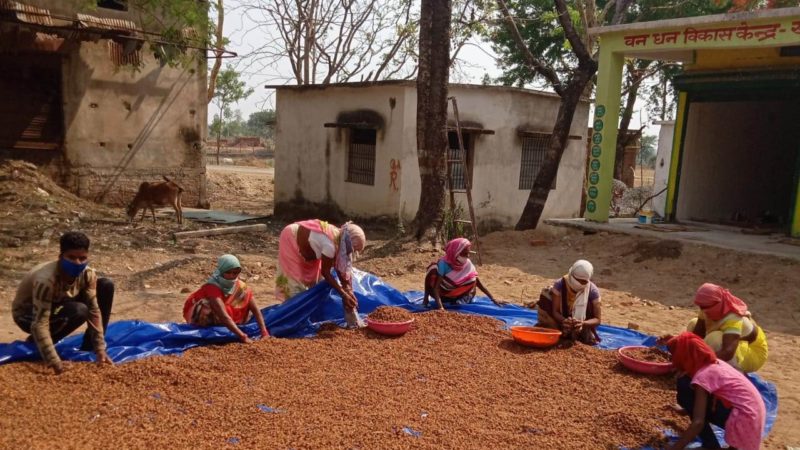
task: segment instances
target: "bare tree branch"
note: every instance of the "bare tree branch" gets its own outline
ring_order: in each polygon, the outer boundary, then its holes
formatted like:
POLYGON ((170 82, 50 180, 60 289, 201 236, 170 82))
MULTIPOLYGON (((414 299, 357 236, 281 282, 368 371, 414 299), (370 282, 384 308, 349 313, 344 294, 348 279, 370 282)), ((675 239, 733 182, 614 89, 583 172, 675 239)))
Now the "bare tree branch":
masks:
POLYGON ((280 60, 289 62, 295 83, 300 84, 344 82, 355 79, 380 79, 390 76, 407 77, 414 62, 418 12, 413 10, 414 0, 241 0, 241 7, 249 24, 247 33, 258 33, 266 37, 266 43, 244 55, 247 67, 272 70, 280 60))
MULTIPOLYGON (((386 54, 383 61, 374 74, 373 81, 376 81, 380 79, 382 73, 397 54, 407 40, 409 35, 407 30, 404 30, 395 42, 391 49, 386 54)), ((411 16, 410 12, 411 8, 411 2, 407 2, 404 15, 404 20, 407 25, 410 22, 411 16)))

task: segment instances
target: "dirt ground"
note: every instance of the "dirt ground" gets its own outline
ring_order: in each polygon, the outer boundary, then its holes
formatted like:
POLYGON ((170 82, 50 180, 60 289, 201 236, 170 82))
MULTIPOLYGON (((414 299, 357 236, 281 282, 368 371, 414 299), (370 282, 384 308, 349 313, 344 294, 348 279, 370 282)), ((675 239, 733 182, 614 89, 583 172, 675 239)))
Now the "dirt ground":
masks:
MULTIPOLYGON (((603 234, 586 235, 563 229, 545 229, 528 232, 498 232, 482 237, 483 264, 479 269, 481 279, 496 297, 517 303, 535 300, 540 290, 565 272, 575 259, 586 258, 595 265, 595 281, 602 290, 603 322, 618 326, 637 325, 641 331, 652 334, 675 333, 683 329, 695 312, 691 305, 692 294, 702 282, 722 283, 747 302, 755 318, 768 334, 771 358, 759 374, 777 385, 780 405, 778 421, 764 447, 778 449, 800 445, 800 357, 797 352, 800 329, 800 292, 795 288, 800 280, 800 263, 767 256, 745 254, 699 245, 678 245, 665 241, 647 241, 638 237, 603 234)), ((62 198, 50 185, 44 187, 48 198, 34 190, 14 185, 22 194, 4 195, 3 183, 14 177, 0 171, 0 198, 4 212, 0 214, 0 270, 0 296, 9 300, 0 304, 0 340, 5 342, 26 337, 10 318, 10 308, 17 281, 33 265, 57 257, 57 236, 68 228, 85 230, 93 240, 92 266, 115 280, 117 287, 112 320, 135 319, 150 321, 180 321, 185 291, 198 287, 213 270, 216 256, 226 252, 237 254, 245 265, 243 275, 256 291, 260 307, 274 302, 273 292, 278 234, 284 223, 268 220, 269 232, 196 239, 175 244, 170 234, 180 228, 170 219, 128 225, 121 209, 93 208, 88 215, 80 212, 81 202, 71 197, 66 205, 45 199, 62 198)), ((398 245, 391 240, 393 228, 367 225, 368 247, 355 267, 377 274, 400 290, 420 289, 426 266, 438 258, 439 252, 411 244, 398 245)), ((214 209, 226 201, 267 212, 272 190, 271 175, 209 172, 209 188, 214 209), (233 200, 222 191, 238 185, 233 200)), ((183 229, 196 229, 206 226, 189 223, 183 229)))

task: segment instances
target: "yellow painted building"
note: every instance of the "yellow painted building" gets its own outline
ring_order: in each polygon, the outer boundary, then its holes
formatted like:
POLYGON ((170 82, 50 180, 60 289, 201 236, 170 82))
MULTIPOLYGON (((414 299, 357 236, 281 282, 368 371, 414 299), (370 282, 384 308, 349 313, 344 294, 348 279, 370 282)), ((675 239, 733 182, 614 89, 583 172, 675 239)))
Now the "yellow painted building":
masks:
POLYGON ((721 223, 740 222, 779 224, 790 235, 800 238, 800 7, 668 20, 596 28, 589 32, 600 36, 600 55, 597 95, 592 141, 586 219, 603 222, 608 220, 621 92, 621 81, 624 59, 633 58, 681 62, 686 70, 674 80, 678 93, 678 106, 669 173, 666 208, 666 220, 721 223))

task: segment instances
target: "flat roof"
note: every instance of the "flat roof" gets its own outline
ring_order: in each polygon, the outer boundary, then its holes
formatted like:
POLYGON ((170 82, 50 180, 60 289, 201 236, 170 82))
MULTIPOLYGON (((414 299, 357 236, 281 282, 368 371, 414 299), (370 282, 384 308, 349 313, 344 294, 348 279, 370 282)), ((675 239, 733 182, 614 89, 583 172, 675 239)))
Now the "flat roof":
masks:
MULTIPOLYGON (((342 87, 347 88, 359 88, 385 86, 395 86, 416 87, 416 81, 412 80, 380 80, 382 81, 333 83, 325 84, 289 85, 265 85, 264 88, 280 90, 284 89, 301 91, 304 90, 320 90, 330 88, 342 87)), ((556 93, 540 90, 530 89, 508 86, 473 84, 450 83, 448 87, 497 91, 501 91, 543 96, 561 99, 556 93)), ((588 101, 586 98, 582 100, 588 101)))
POLYGON ((793 16, 800 16, 800 7, 783 8, 712 15, 681 18, 616 25, 590 28, 587 32, 591 35, 603 36, 601 35, 625 31, 641 31, 675 27, 700 25, 709 24, 772 18, 781 18, 793 16))

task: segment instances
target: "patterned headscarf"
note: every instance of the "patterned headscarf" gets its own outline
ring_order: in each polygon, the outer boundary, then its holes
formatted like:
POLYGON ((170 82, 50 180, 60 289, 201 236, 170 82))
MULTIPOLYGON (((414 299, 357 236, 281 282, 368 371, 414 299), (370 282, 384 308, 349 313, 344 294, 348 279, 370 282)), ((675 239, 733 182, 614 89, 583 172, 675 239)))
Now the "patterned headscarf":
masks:
POLYGON ((717 358, 713 349, 701 338, 693 333, 685 331, 667 342, 667 346, 672 355, 672 361, 675 367, 693 377, 699 369, 716 362, 717 358))
POLYGON ((740 299, 736 297, 728 290, 720 286, 710 283, 705 283, 697 290, 694 301, 695 304, 702 309, 707 318, 713 321, 719 321, 730 313, 734 313, 742 317, 749 315, 748 309, 745 303, 740 299))
POLYGON ((466 263, 460 263, 458 260, 458 256, 466 249, 471 248, 471 242, 465 238, 457 238, 448 242, 445 247, 445 252, 444 261, 453 268, 453 270, 457 271, 462 269, 466 263))
MULTIPOLYGON (((334 263, 334 268, 348 280, 346 281, 350 281, 352 274, 352 258, 353 250, 352 235, 353 227, 352 222, 348 222, 341 226, 339 231, 337 252, 334 263)), ((360 228, 362 236, 364 232, 360 228)))

